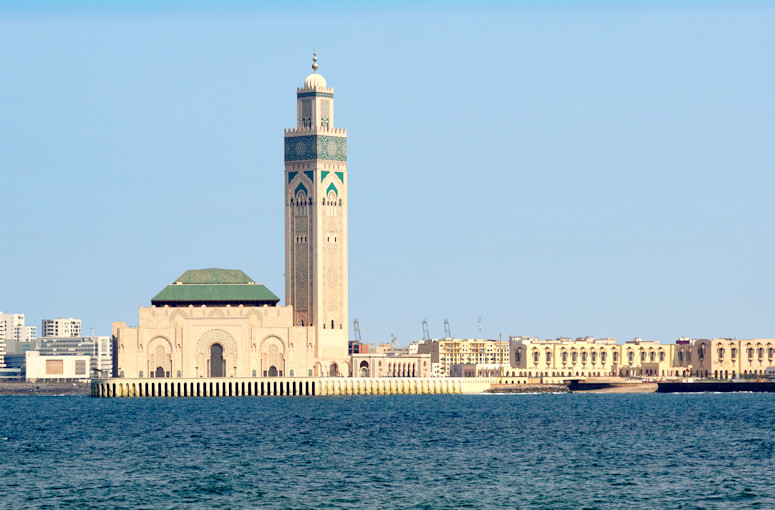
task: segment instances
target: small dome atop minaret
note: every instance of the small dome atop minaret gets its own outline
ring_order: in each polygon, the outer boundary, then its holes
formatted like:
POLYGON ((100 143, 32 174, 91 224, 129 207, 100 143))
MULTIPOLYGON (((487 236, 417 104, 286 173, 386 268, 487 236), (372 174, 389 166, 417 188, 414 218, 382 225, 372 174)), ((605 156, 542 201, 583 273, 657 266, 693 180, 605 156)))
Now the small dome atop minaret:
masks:
POLYGON ((325 78, 321 75, 317 73, 318 66, 316 52, 313 52, 313 63, 312 65, 313 73, 307 76, 304 83, 304 89, 315 89, 326 88, 327 86, 325 78))

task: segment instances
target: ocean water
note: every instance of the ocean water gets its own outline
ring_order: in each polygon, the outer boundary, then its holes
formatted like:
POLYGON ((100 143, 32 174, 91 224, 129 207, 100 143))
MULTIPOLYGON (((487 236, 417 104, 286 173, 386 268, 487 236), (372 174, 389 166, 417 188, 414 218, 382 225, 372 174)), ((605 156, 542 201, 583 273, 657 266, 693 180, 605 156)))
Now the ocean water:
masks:
POLYGON ((98 399, 86 397, 0 397, 0 508, 265 508, 651 508, 775 508, 775 394, 544 394, 536 395, 479 395, 98 399))

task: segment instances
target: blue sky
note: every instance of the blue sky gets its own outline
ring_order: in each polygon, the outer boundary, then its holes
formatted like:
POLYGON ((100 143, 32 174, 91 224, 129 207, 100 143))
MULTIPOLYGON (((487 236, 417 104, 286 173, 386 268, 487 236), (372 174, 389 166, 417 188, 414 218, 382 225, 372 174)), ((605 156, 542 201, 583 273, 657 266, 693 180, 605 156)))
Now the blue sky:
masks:
POLYGON ((239 268, 283 297, 283 130, 295 124, 295 91, 310 71, 312 47, 318 47, 320 71, 336 92, 336 125, 348 129, 350 319, 358 318, 365 341, 382 342, 395 333, 401 345, 422 337, 421 321, 427 318, 432 336, 441 336, 446 318, 455 337, 476 337, 479 316, 484 336, 614 336, 621 342, 635 337, 666 342, 682 337, 774 337, 775 325, 775 4, 764 2, 642 2, 384 3, 371 6, 349 2, 327 3, 25 3, 0 3, 0 311, 26 314, 29 323, 60 316, 79 317, 98 334, 109 334, 112 321, 137 322, 137 309, 188 268, 239 268))

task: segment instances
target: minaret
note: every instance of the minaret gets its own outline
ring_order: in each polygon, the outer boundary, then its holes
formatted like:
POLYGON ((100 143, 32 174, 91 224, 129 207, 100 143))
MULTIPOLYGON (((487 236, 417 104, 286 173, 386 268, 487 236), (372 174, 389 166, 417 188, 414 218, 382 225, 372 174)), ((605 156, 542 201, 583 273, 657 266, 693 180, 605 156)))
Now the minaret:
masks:
POLYGON ((313 326, 317 333, 318 344, 316 356, 323 358, 347 356, 348 310, 348 282, 346 130, 334 128, 334 106, 333 89, 327 87, 325 79, 318 73, 317 57, 315 52, 312 65, 313 73, 306 77, 303 88, 297 89, 297 128, 285 130, 285 178, 286 304, 294 308, 294 326, 313 326))

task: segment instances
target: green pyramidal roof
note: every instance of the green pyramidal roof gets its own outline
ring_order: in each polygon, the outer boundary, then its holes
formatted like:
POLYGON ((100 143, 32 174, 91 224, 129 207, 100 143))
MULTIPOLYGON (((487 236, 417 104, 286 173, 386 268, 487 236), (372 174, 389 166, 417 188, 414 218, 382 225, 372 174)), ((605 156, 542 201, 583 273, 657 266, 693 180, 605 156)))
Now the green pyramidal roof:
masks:
POLYGON ((255 282, 241 270, 235 270, 219 269, 211 268, 213 269, 188 270, 175 281, 175 283, 192 284, 254 284, 255 282))
POLYGON ((276 306, 280 299, 263 285, 258 284, 243 272, 238 270, 212 269, 188 270, 173 283, 167 286, 151 300, 153 306, 169 306, 176 307, 193 305, 222 306, 230 305, 235 306, 241 305, 250 306, 276 306))

